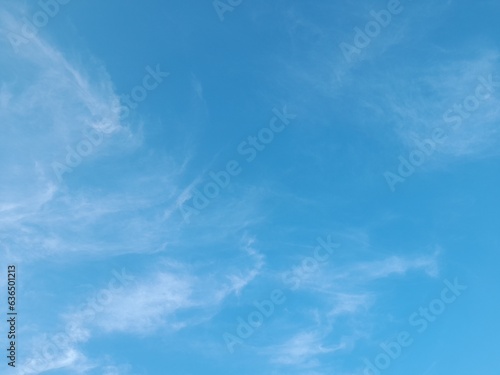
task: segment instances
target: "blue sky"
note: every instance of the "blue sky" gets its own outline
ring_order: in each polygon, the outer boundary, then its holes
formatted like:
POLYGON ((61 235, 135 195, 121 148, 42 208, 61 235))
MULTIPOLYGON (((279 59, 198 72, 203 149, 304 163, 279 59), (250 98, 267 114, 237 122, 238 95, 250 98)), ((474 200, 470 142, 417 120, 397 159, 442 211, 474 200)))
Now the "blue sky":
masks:
POLYGON ((4 135, 0 138, 1 288, 7 290, 7 264, 17 265, 18 336, 16 368, 3 364, 1 374, 176 375, 215 374, 387 375, 404 373, 420 375, 497 374, 499 320, 498 196, 500 93, 499 3, 495 1, 281 1, 152 1, 144 2, 54 0, 26 2, 0 1, 0 121, 4 135))

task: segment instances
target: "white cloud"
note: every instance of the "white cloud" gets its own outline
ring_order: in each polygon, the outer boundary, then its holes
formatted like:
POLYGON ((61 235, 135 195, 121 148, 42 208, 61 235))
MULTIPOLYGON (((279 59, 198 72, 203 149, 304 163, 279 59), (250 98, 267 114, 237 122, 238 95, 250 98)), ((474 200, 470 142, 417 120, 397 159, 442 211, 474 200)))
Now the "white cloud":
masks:
MULTIPOLYGON (((91 326, 96 326, 107 332, 123 332, 143 335, 153 333, 161 329, 175 331, 189 326, 198 324, 211 318, 219 309, 226 298, 231 295, 237 295, 258 276, 264 264, 263 256, 251 246, 253 240, 247 239, 242 250, 246 255, 245 259, 248 266, 243 270, 235 271, 231 263, 225 265, 221 263, 217 275, 211 275, 210 271, 203 269, 198 269, 179 263, 161 262, 163 270, 156 272, 130 287, 127 287, 113 295, 112 301, 104 310, 97 315, 91 326)), ((80 320, 85 327, 84 319, 81 314, 67 317, 71 321, 80 320)))
POLYGON ((41 374, 50 371, 64 369, 73 373, 84 373, 96 366, 91 364, 87 358, 79 351, 74 348, 68 348, 62 351, 58 351, 55 355, 49 352, 44 351, 44 347, 38 348, 43 354, 37 358, 31 358, 18 365, 17 375, 32 375, 41 374))
POLYGON ((407 277, 410 272, 414 271, 434 279, 439 273, 438 261, 439 251, 431 255, 409 256, 392 256, 377 260, 352 262, 336 265, 334 259, 330 259, 328 263, 302 282, 296 292, 314 299, 316 306, 313 310, 307 307, 294 313, 293 318, 288 323, 284 334, 271 341, 262 352, 277 366, 295 370, 308 371, 322 371, 322 356, 327 353, 331 354, 338 351, 344 353, 351 352, 359 341, 370 339, 374 322, 378 315, 372 312, 376 308, 381 293, 374 281, 395 278, 407 277), (294 332, 299 329, 299 334, 286 335, 290 332, 294 332))
MULTIPOLYGON (((74 221, 73 214, 102 216, 106 208, 91 196, 85 198, 92 201, 85 207, 75 205, 65 210, 60 206, 78 199, 64 183, 60 183, 52 167, 52 162, 65 162, 68 146, 73 148, 84 139, 84 132, 93 129, 100 131, 105 127, 108 134, 105 141, 88 156, 89 160, 112 150, 121 151, 125 148, 137 147, 140 136, 133 134, 121 121, 119 115, 119 100, 111 80, 104 67, 93 60, 89 69, 68 60, 63 53, 39 37, 34 37, 15 53, 6 40, 2 39, 0 45, 4 52, 0 60, 1 73, 0 80, 0 121, 4 124, 0 144, 0 172, 5 178, 0 189, 0 205, 2 228, 0 232, 4 253, 12 260, 23 261, 60 251, 67 251, 70 246, 63 237, 62 230, 53 228, 49 223, 74 221)), ((11 30, 17 28, 17 16, 21 16, 24 10, 14 6, 0 12, 0 23, 4 29, 11 30)))
POLYGON ((176 275, 164 272, 160 272, 153 277, 130 288, 125 289, 113 296, 112 303, 105 308, 103 312, 98 314, 95 320, 95 325, 106 332, 123 332, 143 334, 147 334, 165 325, 170 326, 167 328, 175 329, 180 323, 173 319, 172 315, 181 310, 199 306, 200 302, 193 299, 193 294, 195 286, 195 281, 191 276, 176 275))
POLYGON ((328 314, 328 317, 331 318, 341 315, 350 314, 356 314, 359 310, 369 308, 373 303, 373 296, 369 294, 360 294, 340 293, 336 293, 333 299, 334 306, 328 314))
POLYGON ((411 150, 416 148, 416 140, 432 139, 434 130, 439 128, 444 130, 446 137, 442 143, 438 145, 432 156, 439 166, 442 161, 450 162, 463 157, 481 157, 496 154, 499 135, 497 130, 500 119, 500 88, 496 87, 491 96, 486 99, 479 99, 477 110, 465 111, 465 115, 460 114, 453 106, 463 106, 466 99, 476 95, 476 88, 492 74, 496 82, 500 76, 500 53, 495 49, 483 49, 482 51, 466 58, 441 51, 443 59, 430 66, 425 66, 408 64, 394 68, 389 72, 377 74, 363 84, 362 90, 371 92, 373 96, 364 100, 371 100, 370 105, 376 108, 379 115, 377 119, 392 127, 407 148, 411 150), (444 119, 446 113, 448 118, 460 116, 462 125, 456 126, 456 122, 444 119), (381 86, 378 82, 385 82, 381 86))
POLYGON ((372 280, 386 278, 395 275, 403 275, 412 270, 419 270, 424 272, 431 277, 436 277, 438 272, 436 260, 433 256, 408 257, 400 256, 392 256, 383 260, 363 263, 354 266, 349 272, 352 276, 357 275, 358 279, 368 282, 372 280))
POLYGON ((300 365, 307 367, 316 367, 317 363, 315 360, 316 357, 322 355, 335 352, 344 348, 345 344, 341 344, 335 347, 327 347, 322 343, 324 334, 317 332, 304 331, 295 335, 279 347, 274 349, 272 362, 283 365, 294 366, 300 365))

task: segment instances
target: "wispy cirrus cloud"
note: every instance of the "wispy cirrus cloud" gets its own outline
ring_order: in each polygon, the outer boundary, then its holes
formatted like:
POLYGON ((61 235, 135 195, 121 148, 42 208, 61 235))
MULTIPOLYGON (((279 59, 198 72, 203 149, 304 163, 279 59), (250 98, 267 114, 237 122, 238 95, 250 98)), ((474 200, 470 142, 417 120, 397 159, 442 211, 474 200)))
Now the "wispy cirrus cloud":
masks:
POLYGON ((133 337, 142 337, 160 334, 167 335, 205 323, 219 313, 227 298, 233 295, 237 296, 259 275, 264 263, 263 255, 254 248, 252 239, 248 238, 243 239, 240 253, 227 260, 217 274, 213 274, 210 263, 195 266, 176 261, 158 258, 155 266, 148 266, 148 270, 132 277, 128 274, 126 284, 113 291, 110 286, 95 291, 87 304, 67 307, 65 313, 61 314, 58 325, 65 327, 63 331, 50 335, 36 333, 30 343, 31 353, 21 367, 26 374, 39 373, 53 369, 79 370, 83 373, 89 369, 105 366, 100 359, 90 359, 85 348, 93 340, 102 336, 112 337, 116 334, 123 334, 133 337))
POLYGON ((374 322, 380 317, 372 310, 377 310, 383 293, 375 281, 388 281, 396 278, 407 279, 414 270, 420 277, 435 279, 439 273, 438 259, 439 253, 428 255, 404 256, 392 256, 376 260, 348 262, 336 266, 334 261, 327 267, 304 279, 296 293, 315 301, 316 308, 301 308, 293 314, 293 320, 287 319, 285 324, 289 329, 281 332, 279 338, 268 340, 268 345, 260 352, 279 368, 304 371, 333 371, 331 366, 325 368, 323 359, 327 356, 353 353, 361 342, 370 341, 374 322))
MULTIPOLYGON (((30 251, 18 251, 19 248, 37 248, 36 256, 42 256, 45 252, 50 253, 66 246, 61 231, 50 224, 58 221, 71 220, 72 214, 79 216, 92 214, 91 204, 85 206, 78 203, 86 193, 71 192, 67 185, 58 181, 53 169, 53 163, 64 159, 68 153, 67 148, 84 139, 86 132, 92 130, 100 132, 106 129, 107 139, 89 158, 89 162, 105 154, 136 148, 140 143, 140 135, 132 132, 119 118, 120 101, 110 77, 100 63, 94 63, 90 68, 71 61, 61 51, 38 36, 34 37, 15 54, 4 38, 0 42, 5 53, 0 59, 2 69, 1 84, 1 104, 3 108, 0 114, 0 119, 4 125, 2 129, 3 136, 0 142, 0 170, 3 176, 1 188, 0 206, 2 211, 2 236, 6 253, 13 257, 30 259, 30 251)), ((10 29, 22 12, 2 10, 0 20, 2 27, 10 29)), ((85 199, 93 200, 89 193, 85 199)), ((100 214, 107 210, 101 206, 100 214)), ((95 217, 100 215, 94 210, 95 217)))
POLYGON ((375 79, 365 82, 363 90, 372 86, 373 97, 371 105, 377 108, 377 117, 393 128, 404 146, 410 151, 416 148, 416 141, 430 139, 436 129, 441 129, 445 136, 442 142, 436 146, 436 150, 431 157, 439 164, 467 157, 481 157, 496 154, 496 145, 499 139, 497 129, 500 113, 498 106, 500 99, 500 55, 496 49, 485 48, 478 52, 465 53, 458 56, 454 53, 441 50, 442 59, 434 65, 426 67, 411 64, 393 69, 390 74, 378 74, 376 80, 383 81, 384 85, 375 84, 375 79))
POLYGON ((294 366, 300 365, 302 367, 316 367, 318 364, 316 357, 327 354, 333 353, 344 348, 345 344, 340 344, 334 347, 327 347, 323 342, 324 332, 312 331, 304 331, 297 334, 291 338, 282 345, 275 349, 273 353, 273 362, 281 365, 294 366))

